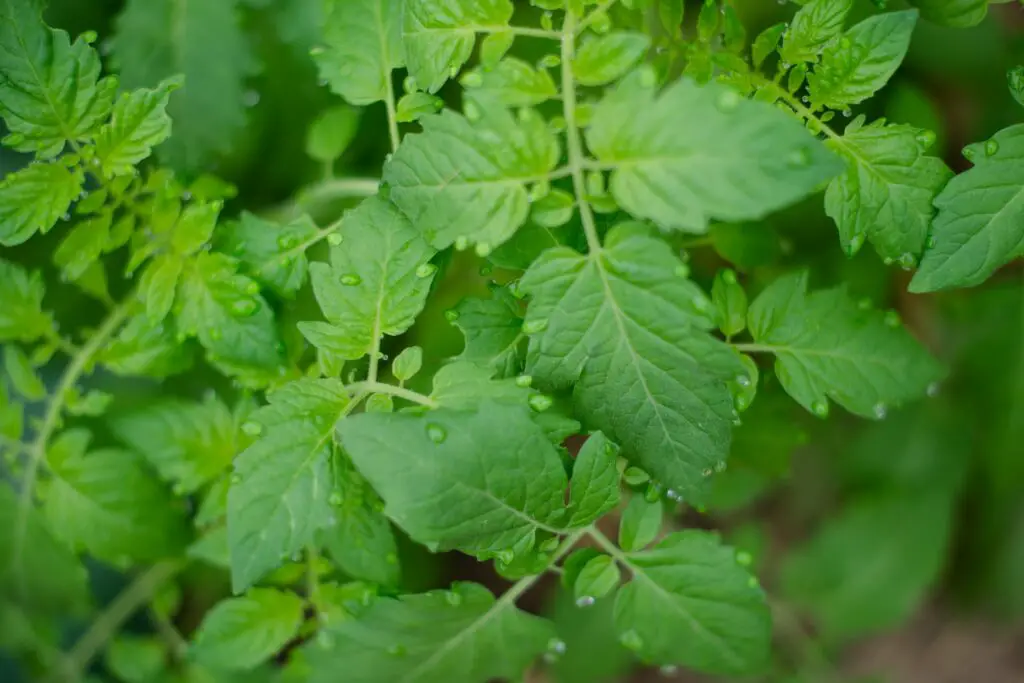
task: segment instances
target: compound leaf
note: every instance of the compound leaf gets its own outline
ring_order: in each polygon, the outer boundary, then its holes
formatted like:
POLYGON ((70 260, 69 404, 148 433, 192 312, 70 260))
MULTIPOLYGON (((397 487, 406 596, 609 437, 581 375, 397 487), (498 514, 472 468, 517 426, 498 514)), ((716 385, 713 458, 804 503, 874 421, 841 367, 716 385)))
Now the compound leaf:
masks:
POLYGON ((689 530, 668 535, 652 549, 627 555, 624 562, 633 575, 633 580, 620 590, 615 603, 614 618, 623 644, 645 660, 659 665, 683 665, 703 672, 725 675, 749 674, 760 670, 768 657, 771 637, 771 617, 764 595, 754 579, 736 560, 733 549, 722 545, 717 535, 705 531, 689 530))
POLYGON ((807 272, 798 272, 779 278, 761 293, 749 309, 748 324, 759 350, 773 352, 776 357, 776 373, 787 392, 805 408, 822 417, 827 414, 829 398, 856 414, 877 419, 884 418, 889 408, 926 395, 928 386, 942 378, 943 371, 940 365, 907 331, 894 315, 860 306, 840 288, 807 293, 807 272))
POLYGON ((532 297, 523 329, 531 333, 527 369, 542 385, 563 386, 577 380, 573 394, 576 413, 588 428, 600 430, 623 447, 623 454, 667 486, 687 495, 702 487, 706 472, 728 454, 733 405, 725 382, 744 372, 738 355, 707 333, 714 327, 714 315, 706 295, 686 277, 686 270, 667 245, 637 224, 623 224, 610 231, 601 250, 586 257, 564 246, 546 251, 522 278, 521 289, 532 297))
POLYGON ((982 283, 999 267, 1024 253, 1024 125, 1015 125, 1000 131, 988 141, 970 146, 966 152, 975 163, 974 167, 950 180, 935 200, 938 212, 932 224, 930 239, 933 243, 926 251, 919 269, 910 285, 910 291, 919 293, 955 287, 970 287, 982 283))
POLYGON ((932 201, 953 174, 940 158, 924 155, 933 138, 925 131, 906 125, 887 125, 882 120, 863 126, 857 120, 849 126, 842 137, 828 142, 847 161, 847 171, 830 182, 825 197, 825 211, 836 223, 844 250, 852 256, 867 238, 881 257, 890 262, 897 262, 908 268, 916 264, 924 249, 930 223, 934 214, 932 201))
POLYGON ((377 599, 356 618, 335 623, 327 630, 329 645, 312 644, 305 650, 312 670, 311 683, 336 682, 339 666, 344 668, 346 679, 352 683, 484 683, 495 679, 510 680, 520 678, 533 659, 545 650, 555 631, 548 621, 517 609, 512 600, 498 600, 485 588, 477 584, 461 582, 452 585, 451 590, 377 599))
POLYGON ((333 91, 352 104, 361 106, 385 99, 388 95, 393 70, 404 65, 401 27, 403 0, 326 0, 325 7, 323 46, 315 49, 313 55, 321 76, 333 91))
POLYGON ((386 514, 418 542, 440 550, 456 548, 477 555, 494 554, 531 539, 538 529, 557 530, 564 516, 563 496, 568 482, 559 457, 544 431, 531 419, 527 409, 487 401, 478 401, 476 410, 438 409, 422 415, 399 413, 365 413, 345 420, 338 428, 342 443, 357 467, 384 499, 386 514))
POLYGON ((600 162, 612 169, 610 188, 617 203, 634 216, 651 219, 661 227, 697 233, 707 232, 708 220, 739 221, 758 218, 802 198, 841 170, 840 162, 791 117, 766 104, 743 99, 736 91, 719 84, 698 85, 689 79, 680 80, 658 95, 648 80, 649 73, 642 70, 626 79, 596 107, 586 140, 600 162), (686 111, 690 125, 681 128, 675 124, 679 112, 686 111))
POLYGON ((57 156, 69 142, 73 145, 90 140, 109 113, 117 84, 114 78, 100 78, 101 65, 99 56, 83 37, 71 42, 66 31, 48 28, 42 21, 41 4, 35 0, 1 0, 0 5, 0 82, 0 111, 11 133, 3 143, 20 151, 33 152, 44 158, 57 156))
POLYGON ((422 119, 423 133, 408 136, 385 167, 383 180, 391 186, 391 198, 432 246, 441 250, 459 241, 461 246, 476 242, 478 251, 484 254, 509 239, 529 216, 528 183, 546 180, 558 161, 559 149, 557 141, 542 117, 532 110, 521 110, 518 119, 498 103, 468 100, 465 117, 448 110, 422 119))
POLYGON ((450 78, 454 76, 470 57, 475 41, 476 33, 481 31, 494 32, 506 28, 513 12, 511 0, 405 0, 403 34, 406 64, 419 89, 434 93, 450 78))
POLYGON ((346 359, 358 359, 370 352, 382 335, 394 336, 406 332, 422 309, 436 270, 429 262, 435 252, 428 246, 406 218, 390 203, 378 196, 366 200, 346 216, 338 233, 343 240, 331 249, 331 264, 313 263, 310 269, 314 292, 328 323, 300 323, 299 328, 313 344, 346 359))

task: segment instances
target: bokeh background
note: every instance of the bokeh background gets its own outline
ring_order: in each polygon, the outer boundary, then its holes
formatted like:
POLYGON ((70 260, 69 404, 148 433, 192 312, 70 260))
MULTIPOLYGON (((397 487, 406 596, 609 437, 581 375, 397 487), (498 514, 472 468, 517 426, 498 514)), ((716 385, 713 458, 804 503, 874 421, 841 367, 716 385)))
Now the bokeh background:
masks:
MULTIPOLYGON (((843 255, 819 195, 764 222, 755 240, 739 240, 729 226, 717 226, 708 239, 686 241, 695 276, 706 284, 728 258, 754 288, 793 266, 808 266, 817 285, 846 283, 853 294, 896 311, 952 371, 935 396, 878 422, 857 421, 837 410, 824 422, 800 411, 769 379, 736 436, 732 465, 716 484, 714 503, 705 513, 680 509, 672 524, 717 528, 754 556, 773 600, 778 645, 775 670, 761 679, 766 682, 1021 683, 1024 675, 1024 267, 1011 263, 982 287, 927 297, 907 295, 908 272, 884 266, 869 248, 850 260, 843 255)), ((319 0, 191 0, 203 8, 195 20, 173 29, 187 31, 185 56, 118 49, 123 31, 170 31, 172 24, 139 25, 121 0, 51 0, 46 19, 74 35, 93 30, 110 69, 121 73, 127 85, 150 85, 184 67, 188 100, 175 102, 175 138, 159 155, 185 178, 212 173, 238 188, 225 213, 247 210, 275 217, 307 211, 323 225, 352 202, 324 190, 324 163, 311 156, 306 134, 314 119, 342 102, 319 83, 309 52, 319 38, 319 0), (235 31, 210 30, 227 15, 235 31)), ((958 173, 969 166, 960 149, 1024 118, 1006 86, 1007 69, 1024 63, 1024 7, 1012 2, 993 5, 982 24, 961 30, 920 22, 907 59, 886 89, 855 112, 930 129, 937 134, 935 151, 958 173)), ((638 670, 612 633, 608 603, 577 610, 552 580, 527 596, 530 609, 555 615, 568 646, 565 657, 530 680, 588 683, 654 680, 684 674, 638 670)), ((434 365, 461 351, 461 336, 442 314, 464 297, 481 293, 503 273, 487 272, 473 255, 459 254, 417 326, 394 346, 422 345, 434 365)), ((351 142, 332 170, 336 177, 378 178, 388 145, 383 105, 336 114, 354 123, 351 142)), ((408 544, 402 557, 406 588, 416 591, 471 577, 498 590, 505 584, 486 569, 457 556, 432 556, 408 544)), ((196 397, 211 389, 229 397, 235 388, 201 365, 160 385, 101 377, 95 380, 127 402, 168 394, 196 397)), ((196 565, 185 576, 186 602, 175 623, 186 635, 227 588, 224 572, 196 565)), ((66 327, 97 320, 100 307, 74 287, 53 284, 48 298, 66 327)), ((797 5, 773 0, 732 0, 750 35, 791 16, 797 5)), ((15 249, 4 249, 3 257, 45 269, 60 237, 57 231, 15 249)), ((124 579, 105 567, 94 566, 95 589, 100 603, 116 594, 124 579)), ((304 291, 293 319, 317 318, 312 297, 304 291)), ((0 175, 20 166, 26 159, 2 149, 0 175)), ((0 656, 0 681, 21 682, 13 663, 0 656)), ((520 1, 518 23, 535 23, 539 11, 520 1)), ((516 44, 517 55, 534 61, 543 55, 531 43, 516 44)), ((451 82, 440 94, 453 106, 459 105, 459 88, 451 82)), ((878 10, 871 1, 860 1, 851 22, 878 10)), ((84 625, 69 620, 66 634, 70 643, 84 625)), ((150 629, 144 618, 130 624, 131 629, 150 629)), ((688 21, 694 20, 699 3, 689 3, 688 21)))

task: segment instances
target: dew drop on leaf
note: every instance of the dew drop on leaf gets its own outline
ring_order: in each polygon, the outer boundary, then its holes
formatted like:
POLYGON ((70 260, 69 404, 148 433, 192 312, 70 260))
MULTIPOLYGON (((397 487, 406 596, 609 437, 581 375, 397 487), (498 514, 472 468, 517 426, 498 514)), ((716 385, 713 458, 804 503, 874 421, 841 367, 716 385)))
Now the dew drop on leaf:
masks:
POLYGON ((885 418, 887 414, 887 406, 883 403, 876 403, 873 408, 872 411, 875 418, 880 420, 885 418))
POLYGON ((515 384, 522 388, 527 388, 531 386, 534 378, 530 375, 520 375, 515 378, 515 384))
POLYGON ((751 379, 746 375, 738 375, 735 380, 737 384, 741 387, 749 387, 751 384, 751 379))
POLYGON ((663 489, 662 485, 657 482, 651 482, 645 491, 644 498, 647 502, 653 503, 658 501, 661 497, 663 489))
POLYGON ((339 246, 343 241, 343 236, 336 232, 328 235, 327 239, 330 245, 335 246, 339 246))
POLYGON ((433 423, 429 423, 426 428, 428 438, 435 443, 439 444, 444 442, 447 437, 447 432, 443 426, 433 423))
POLYGON ((851 238, 847 246, 846 251, 847 256, 851 258, 856 255, 863 246, 865 239, 865 235, 862 233, 858 233, 851 238))
POLYGON ((809 165, 811 160, 810 153, 806 147, 801 147, 801 148, 793 151, 788 155, 787 160, 788 165, 792 167, 805 167, 809 165))
POLYGON ((711 477, 714 472, 715 471, 711 468, 706 468, 702 470, 702 475, 705 477, 711 477))
POLYGON ((459 319, 460 315, 458 310, 454 309, 449 309, 444 312, 444 316, 446 320, 453 323, 459 319))
POLYGON ((462 597, 460 593, 454 591, 450 591, 445 593, 445 599, 448 604, 454 607, 459 606, 462 602, 462 597))
POLYGON ((362 278, 357 274, 345 274, 340 277, 340 284, 348 286, 354 286, 358 285, 362 282, 362 278))
POLYGON ((828 416, 829 412, 829 402, 825 399, 819 399, 821 400, 814 401, 811 406, 812 412, 819 417, 824 418, 828 416))
POLYGON ((420 265, 415 272, 416 276, 420 278, 425 278, 429 277, 435 273, 438 269, 437 265, 430 263, 426 263, 420 265))
POLYGON ((917 259, 911 252, 905 252, 899 256, 898 262, 904 270, 909 270, 913 268, 917 265, 917 259))
POLYGON ((963 148, 962 153, 963 157, 968 160, 972 160, 975 153, 973 148, 968 146, 963 148))
POLYGON ((667 664, 669 665, 664 665, 659 668, 659 672, 661 676, 666 677, 673 677, 677 675, 679 668, 675 665, 667 664))
POLYGON ((542 394, 535 394, 528 399, 528 403, 533 410, 537 412, 542 412, 550 408, 554 401, 549 396, 542 394))
POLYGON ((465 236, 460 236, 454 241, 454 246, 457 251, 463 251, 467 249, 470 243, 469 237, 465 236))
POLYGON ((922 130, 916 137, 917 142, 922 146, 923 150, 929 149, 936 142, 936 133, 930 130, 922 130))
POLYGON ((548 641, 547 650, 558 655, 564 655, 568 647, 563 640, 557 638, 552 638, 548 641))
POLYGON ((736 554, 736 559, 737 563, 743 566, 751 566, 753 559, 750 553, 745 551, 738 551, 736 554))
POLYGON ((578 598, 575 603, 577 607, 582 608, 588 607, 593 605, 596 601, 594 597, 589 595, 585 595, 578 598))
POLYGON ((932 382, 927 386, 926 392, 928 397, 934 397, 938 395, 940 391, 940 385, 936 382, 932 382))
POLYGON ((240 484, 242 480, 241 476, 237 474, 233 474, 230 479, 230 483, 235 485, 240 484))
POLYGON ((230 308, 232 314, 237 317, 250 317, 258 312, 260 305, 255 299, 241 299, 233 302, 230 308))
POLYGON ((490 245, 484 242, 476 243, 475 251, 477 255, 481 257, 485 257, 491 253, 492 249, 490 245))
POLYGON ((539 333, 548 328, 548 320, 542 318, 527 321, 523 324, 522 329, 525 334, 530 335, 539 333))
POLYGON ((989 140, 984 144, 984 149, 986 156, 992 156, 996 154, 999 150, 999 143, 995 140, 989 140))
POLYGON ((643 647, 643 641, 640 635, 633 629, 620 634, 619 639, 620 643, 629 650, 636 651, 643 647))

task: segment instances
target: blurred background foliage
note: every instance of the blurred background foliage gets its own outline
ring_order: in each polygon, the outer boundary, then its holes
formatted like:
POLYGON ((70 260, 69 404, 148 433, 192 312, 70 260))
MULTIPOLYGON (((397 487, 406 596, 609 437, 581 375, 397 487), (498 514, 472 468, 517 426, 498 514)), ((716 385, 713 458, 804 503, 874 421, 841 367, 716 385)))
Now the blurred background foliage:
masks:
MULTIPOLYGON (((907 295, 908 273, 882 264, 869 248, 851 260, 843 256, 819 195, 756 226, 716 226, 708 238, 684 240, 696 278, 708 286, 717 269, 732 263, 753 291, 794 266, 809 266, 818 285, 845 283, 854 294, 895 310, 952 370, 933 398, 877 422, 865 422, 836 411, 826 421, 813 418, 787 400, 770 376, 737 434, 730 469, 721 476, 706 511, 680 510, 676 524, 720 528, 754 558, 775 601, 779 651, 778 671, 763 680, 844 681, 864 670, 890 681, 955 681, 940 652, 894 634, 917 673, 904 678, 892 655, 865 666, 864 639, 918 628, 923 618, 934 633, 979 618, 989 629, 983 642, 1020 642, 1019 620, 1024 613, 1024 269, 1013 263, 982 287, 930 296, 907 295)), ((159 158, 188 180, 212 173, 238 188, 225 214, 246 210, 276 218, 306 211, 321 225, 334 219, 351 201, 332 192, 329 177, 377 178, 389 146, 383 104, 351 110, 321 84, 309 54, 320 34, 319 0, 51 0, 46 20, 73 35, 94 30, 108 67, 121 75, 125 87, 148 86, 183 71, 187 86, 172 97, 174 137, 159 150, 159 158), (332 117, 320 136, 306 139, 312 122, 324 115, 332 117)), ((905 63, 885 90, 856 112, 934 130, 939 153, 955 171, 968 167, 960 149, 1024 118, 1006 87, 1006 70, 1024 62, 1024 9, 1017 2, 992 5, 986 19, 972 28, 948 28, 921 20, 905 63)), ((628 657, 611 631, 611 620, 576 609, 550 585, 530 606, 555 615, 568 645, 567 654, 546 676, 567 683, 627 680, 628 657)), ((443 314, 464 297, 482 293, 491 278, 507 280, 513 275, 481 269, 481 260, 464 252, 455 257, 418 325, 395 346, 422 345, 434 366, 461 351, 461 336, 443 314)), ((211 370, 201 366, 158 385, 102 377, 96 380, 126 403, 169 394, 198 397, 211 389, 228 396, 237 390, 211 370)), ((421 590, 482 572, 453 557, 433 557, 409 544, 402 552, 406 589, 421 590)), ((223 572, 198 566, 188 573, 186 607, 177 619, 186 634, 227 587, 223 572)), ((958 654, 961 665, 977 655, 977 665, 967 668, 970 681, 1024 681, 1024 660, 995 662, 991 649, 958 654)), ((797 5, 769 0, 731 0, 750 36, 792 14, 797 5)), ((97 305, 74 288, 52 286, 47 298, 66 325, 84 324, 98 316, 97 305)), ((4 253, 4 257, 45 269, 60 230, 4 253)), ((99 600, 115 594, 122 579, 98 566, 94 573, 99 600)), ((294 335, 294 321, 318 317, 313 297, 305 291, 293 319, 281 324, 294 335)), ((525 40, 514 49, 523 59, 539 60, 543 46, 525 40)), ((26 160, 2 149, 0 173, 19 167, 26 160)), ((535 24, 539 11, 520 1, 521 22, 535 24)), ((877 10, 872 2, 861 0, 850 23, 877 10)), ((459 87, 449 82, 440 95, 457 107, 459 87)), ((0 663, 0 680, 19 679, 0 663)), ((82 627, 70 621, 68 640, 82 627)))

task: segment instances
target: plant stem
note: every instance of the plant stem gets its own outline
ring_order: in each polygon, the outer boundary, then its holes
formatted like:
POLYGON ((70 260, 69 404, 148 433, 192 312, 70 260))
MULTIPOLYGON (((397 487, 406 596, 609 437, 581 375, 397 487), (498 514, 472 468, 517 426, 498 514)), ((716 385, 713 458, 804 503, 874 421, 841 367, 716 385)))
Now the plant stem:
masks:
POLYGON ((405 388, 376 381, 366 380, 368 381, 358 382, 348 385, 348 389, 356 393, 379 393, 386 394, 405 399, 411 402, 426 406, 432 408, 436 408, 440 405, 428 396, 419 393, 405 388))
POLYGON ((584 16, 577 26, 575 31, 578 33, 590 25, 594 21, 612 5, 618 0, 605 0, 584 16))
POLYGON ((151 619, 156 628, 157 632, 164 641, 167 646, 173 660, 177 662, 184 660, 189 648, 189 644, 170 620, 151 607, 149 611, 151 619))
POLYGON ((309 187, 300 194, 297 203, 300 207, 311 208, 318 204, 340 199, 354 197, 363 197, 375 195, 380 183, 379 179, 371 178, 336 178, 320 182, 309 187))
POLYGON ((389 137, 391 146, 392 153, 397 151, 400 141, 400 135, 397 121, 396 100, 393 81, 390 73, 385 76, 386 89, 385 94, 385 103, 387 115, 389 137))
POLYGON ((182 569, 182 564, 178 559, 156 564, 139 576, 109 604, 71 649, 61 665, 62 671, 56 676, 57 680, 62 680, 70 682, 79 680, 83 671, 95 656, 118 631, 127 619, 150 600, 156 589, 182 569))
POLYGON ((772 346, 753 343, 734 343, 730 345, 737 351, 748 353, 772 353, 777 351, 778 349, 772 346))
POLYGON ((33 503, 33 494, 40 467, 43 463, 50 438, 59 426, 68 394, 85 371, 95 355, 119 329, 136 305, 135 295, 131 293, 116 307, 111 311, 106 319, 84 346, 73 355, 48 403, 43 420, 29 450, 25 473, 22 478, 17 512, 12 537, 10 562, 19 592, 23 587, 21 559, 27 528, 28 515, 33 503))
POLYGON ((586 197, 586 189, 583 172, 585 162, 580 135, 575 119, 577 102, 575 84, 571 69, 574 56, 576 33, 575 16, 571 10, 567 10, 561 39, 561 74, 563 105, 563 115, 566 122, 567 153, 570 172, 589 251, 592 255, 600 252, 601 245, 592 209, 586 197))

